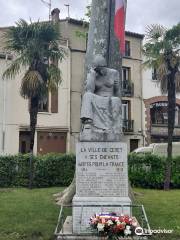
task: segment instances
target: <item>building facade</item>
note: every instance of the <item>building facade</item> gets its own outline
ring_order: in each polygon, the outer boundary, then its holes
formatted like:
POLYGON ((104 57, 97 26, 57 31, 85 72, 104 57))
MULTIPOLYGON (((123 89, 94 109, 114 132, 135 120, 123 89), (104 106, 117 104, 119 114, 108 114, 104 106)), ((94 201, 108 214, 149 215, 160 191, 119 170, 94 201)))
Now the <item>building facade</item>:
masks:
MULTIPOLYGON (((150 145, 148 144, 152 143, 167 142, 168 134, 168 130, 167 126, 168 122, 168 104, 167 95, 162 95, 161 91, 160 90, 159 82, 157 81, 156 72, 154 69, 144 69, 143 74, 143 86, 144 108, 144 118, 145 140, 146 145, 150 145)), ((176 94, 176 104, 175 123, 175 127, 174 132, 173 141, 180 141, 180 94, 176 94)))
POLYGON ((124 138, 128 145, 128 149, 130 152, 139 147, 144 145, 144 133, 143 116, 142 93, 143 95, 142 88, 143 88, 142 83, 143 83, 142 78, 142 55, 141 51, 142 47, 143 35, 135 33, 130 32, 126 32, 125 51, 125 55, 122 62, 122 110, 124 138))
MULTIPOLYGON (((76 143, 78 139, 80 128, 80 117, 81 97, 83 89, 84 77, 84 65, 86 49, 86 39, 77 35, 82 32, 86 32, 83 22, 69 18, 64 20, 59 21, 61 34, 60 45, 66 50, 67 56, 59 65, 62 73, 62 81, 57 92, 50 93, 46 101, 41 103, 39 107, 38 119, 35 138, 34 154, 44 154, 48 152, 74 152, 76 143)), ((2 80, 2 74, 14 57, 12 54, 3 52, 2 47, 0 50, 0 154, 15 154, 19 152, 23 153, 28 152, 29 146, 29 123, 28 100, 23 99, 19 93, 21 81, 24 71, 23 71, 14 79, 2 80)), ((129 151, 143 145, 144 140, 142 114, 143 116, 142 95, 142 73, 141 62, 142 64, 141 50, 143 35, 129 32, 126 32, 126 55, 123 60, 122 81, 122 109, 123 123, 124 139, 128 144, 129 151)), ((2 39, 2 35, 6 28, 0 28, 0 39, 2 39)), ((4 46, 2 40, 0 40, 0 47, 4 46)), ((54 17, 57 19, 57 15, 54 17)))
MULTIPOLYGON (((69 111, 70 107, 70 91, 69 69, 70 63, 66 60, 61 63, 63 79, 67 80, 62 82, 57 94, 49 94, 47 102, 40 104, 38 116, 37 129, 35 136, 35 145, 34 147, 35 153, 46 153, 49 151, 57 151, 66 152, 69 148, 69 138, 68 136, 70 121, 69 111)), ((0 152, 3 154, 15 154, 19 152, 25 153, 28 152, 30 146, 29 135, 29 113, 28 108, 29 102, 20 96, 20 89, 21 81, 24 71, 22 71, 18 76, 13 79, 4 80, 0 77, 0 104, 0 130, 1 134, 0 143, 0 152)), ((4 71, 8 66, 11 60, 7 59, 7 54, 2 54, 0 60, 0 72, 1 76, 4 71)))

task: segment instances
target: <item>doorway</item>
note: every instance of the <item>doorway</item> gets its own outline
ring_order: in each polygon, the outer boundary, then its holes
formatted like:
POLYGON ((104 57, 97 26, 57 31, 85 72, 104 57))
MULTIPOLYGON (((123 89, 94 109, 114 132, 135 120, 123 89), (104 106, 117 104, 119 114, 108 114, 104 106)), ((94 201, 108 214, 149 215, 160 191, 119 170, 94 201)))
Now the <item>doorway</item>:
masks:
POLYGON ((131 152, 138 148, 139 144, 139 139, 130 139, 130 152, 131 152))
POLYGON ((66 153, 66 143, 67 133, 61 132, 42 131, 38 131, 37 136, 37 150, 38 154, 45 154, 53 152, 54 153, 66 153))

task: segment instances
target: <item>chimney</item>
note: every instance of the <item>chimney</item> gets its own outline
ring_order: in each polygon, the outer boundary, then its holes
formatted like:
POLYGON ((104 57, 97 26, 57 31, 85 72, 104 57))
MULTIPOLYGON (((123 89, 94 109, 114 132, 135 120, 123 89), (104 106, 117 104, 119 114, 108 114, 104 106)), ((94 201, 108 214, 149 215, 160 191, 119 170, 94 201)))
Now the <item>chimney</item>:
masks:
POLYGON ((59 19, 60 10, 57 8, 56 8, 52 10, 51 13, 52 20, 53 22, 57 22, 61 19, 59 19))

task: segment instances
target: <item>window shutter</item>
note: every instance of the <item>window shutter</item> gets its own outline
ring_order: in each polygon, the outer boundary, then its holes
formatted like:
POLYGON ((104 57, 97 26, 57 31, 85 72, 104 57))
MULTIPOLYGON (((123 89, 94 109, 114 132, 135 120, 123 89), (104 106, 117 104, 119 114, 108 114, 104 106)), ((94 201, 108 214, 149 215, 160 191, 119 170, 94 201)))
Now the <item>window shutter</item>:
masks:
POLYGON ((51 112, 54 113, 58 113, 58 89, 51 92, 51 112))

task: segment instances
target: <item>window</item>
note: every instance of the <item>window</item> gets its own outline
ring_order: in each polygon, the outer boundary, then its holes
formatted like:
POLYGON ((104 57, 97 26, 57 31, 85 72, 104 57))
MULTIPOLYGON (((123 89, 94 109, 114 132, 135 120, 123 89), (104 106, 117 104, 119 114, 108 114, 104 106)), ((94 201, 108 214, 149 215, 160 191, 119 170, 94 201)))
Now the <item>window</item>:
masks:
POLYGON ((21 148, 20 152, 23 154, 27 153, 26 152, 26 147, 27 149, 26 142, 27 141, 22 141, 21 144, 21 148))
POLYGON ((123 128, 123 132, 133 132, 134 130, 134 122, 135 121, 131 120, 131 101, 122 101, 122 112, 123 128))
MULTIPOLYGON (((166 102, 158 102, 151 104, 150 107, 151 123, 154 124, 162 124, 167 125, 168 123, 168 103, 166 102)), ((175 118, 175 126, 179 126, 180 124, 180 106, 177 105, 176 107, 175 118)))
POLYGON ((151 120, 152 124, 167 124, 168 120, 167 116, 168 104, 167 102, 158 102, 151 104, 150 108, 151 120))
POLYGON ((58 89, 51 92, 51 113, 58 113, 58 97, 59 99, 58 89))
POLYGON ((128 67, 122 67, 122 81, 130 81, 131 79, 131 69, 128 67))
POLYGON ((7 60, 12 60, 13 59, 13 55, 12 54, 8 54, 7 56, 7 60))
POLYGON ((38 111, 41 112, 48 112, 49 108, 48 110, 48 98, 49 96, 45 98, 41 101, 39 103, 38 111))
POLYGON ((39 102, 38 112, 45 112, 58 113, 58 89, 53 91, 52 90, 50 97, 51 95, 51 105, 50 107, 49 100, 49 94, 48 92, 48 96, 44 98, 41 102, 39 102))
POLYGON ((132 97, 134 93, 134 85, 131 81, 131 68, 129 67, 122 67, 122 84, 121 82, 122 86, 122 96, 132 97))
POLYGON ((30 132, 28 131, 20 131, 19 134, 19 152, 23 154, 31 152, 30 151, 30 132))
POLYGON ((126 40, 125 43, 125 56, 129 57, 131 54, 130 43, 131 42, 126 40))
POLYGON ((152 70, 152 80, 156 81, 157 79, 157 70, 158 69, 154 68, 152 70))
POLYGON ((128 111, 128 103, 129 102, 126 101, 122 102, 122 119, 124 120, 128 120, 128 116, 129 118, 128 114, 129 116, 128 111))
POLYGON ((0 59, 4 59, 11 60, 13 59, 13 55, 9 53, 7 54, 3 52, 0 52, 0 59))
POLYGON ((4 53, 0 53, 0 59, 6 59, 6 54, 4 53))
POLYGON ((176 106, 175 119, 175 126, 180 126, 180 106, 176 106))
POLYGON ((122 90, 128 90, 129 88, 131 77, 131 69, 128 67, 122 67, 122 90))

